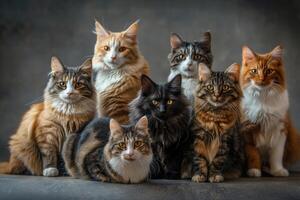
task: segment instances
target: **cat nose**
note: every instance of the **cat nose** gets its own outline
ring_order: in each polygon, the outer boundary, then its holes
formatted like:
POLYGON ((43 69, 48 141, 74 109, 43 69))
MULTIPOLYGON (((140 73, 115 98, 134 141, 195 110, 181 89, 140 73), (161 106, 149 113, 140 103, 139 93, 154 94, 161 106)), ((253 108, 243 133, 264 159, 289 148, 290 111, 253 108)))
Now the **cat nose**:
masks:
POLYGON ((164 105, 160 105, 160 111, 161 113, 165 113, 166 111, 166 110, 164 105))
POLYGON ((134 160, 133 155, 133 153, 129 153, 124 155, 124 159, 131 161, 134 160))
POLYGON ((111 58, 113 61, 116 60, 116 56, 111 56, 111 58))

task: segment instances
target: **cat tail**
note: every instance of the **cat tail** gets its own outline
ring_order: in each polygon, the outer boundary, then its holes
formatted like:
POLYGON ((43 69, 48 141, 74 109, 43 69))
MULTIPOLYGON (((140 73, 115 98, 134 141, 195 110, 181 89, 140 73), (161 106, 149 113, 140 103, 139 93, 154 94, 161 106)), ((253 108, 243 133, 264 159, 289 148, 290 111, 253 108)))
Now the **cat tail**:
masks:
POLYGON ((74 155, 76 154, 75 143, 77 140, 77 136, 79 135, 75 133, 71 133, 73 134, 68 135, 65 142, 64 143, 62 153, 63 159, 65 163, 65 167, 69 175, 73 177, 77 178, 80 176, 78 170, 78 168, 75 161, 75 157, 74 155))
POLYGON ((288 165, 300 160, 300 135, 295 128, 292 123, 290 118, 288 118, 287 125, 287 129, 288 133, 287 134, 287 142, 285 146, 285 150, 284 163, 288 165))

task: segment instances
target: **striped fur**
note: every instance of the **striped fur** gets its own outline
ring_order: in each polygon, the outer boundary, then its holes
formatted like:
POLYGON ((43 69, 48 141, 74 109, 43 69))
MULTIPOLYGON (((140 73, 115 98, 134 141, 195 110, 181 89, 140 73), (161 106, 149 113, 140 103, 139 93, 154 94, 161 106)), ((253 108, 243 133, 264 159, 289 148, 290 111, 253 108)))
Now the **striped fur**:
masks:
POLYGON ((91 81, 91 60, 87 60, 82 66, 75 68, 65 68, 58 59, 53 56, 51 66, 52 68, 51 77, 45 90, 43 103, 34 104, 25 114, 17 131, 11 138, 9 144, 11 156, 9 162, 0 165, 0 173, 15 174, 21 174, 28 170, 34 175, 56 176, 58 173, 57 164, 64 140, 67 135, 76 132, 82 128, 89 120, 93 118, 95 111, 95 95, 91 81))
POLYGON ((136 22, 131 25, 127 30, 118 33, 107 31, 102 27, 100 23, 96 21, 96 27, 97 41, 95 45, 93 60, 93 67, 95 74, 95 85, 97 92, 97 109, 100 117, 107 116, 115 119, 122 124, 128 123, 128 103, 135 98, 141 86, 140 83, 140 75, 149 73, 149 67, 147 62, 141 54, 138 48, 137 42, 137 38, 138 23, 136 22))
POLYGON ((63 157, 66 164, 66 168, 70 175, 76 178, 88 179, 105 182, 134 183, 138 183, 144 181, 148 178, 150 166, 152 159, 151 141, 148 132, 148 123, 146 117, 142 117, 136 124, 135 126, 131 125, 121 126, 115 120, 107 118, 100 118, 95 119, 85 128, 81 134, 75 134, 69 135, 64 145, 63 152, 63 157))

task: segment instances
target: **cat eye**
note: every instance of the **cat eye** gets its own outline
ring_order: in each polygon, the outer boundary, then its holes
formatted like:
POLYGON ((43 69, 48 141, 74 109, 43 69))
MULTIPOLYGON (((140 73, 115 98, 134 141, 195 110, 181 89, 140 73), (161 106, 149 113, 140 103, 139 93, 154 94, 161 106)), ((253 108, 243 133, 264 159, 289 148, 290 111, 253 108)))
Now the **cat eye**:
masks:
POLYGON ((223 91, 228 91, 230 87, 228 85, 224 85, 223 87, 223 91))
POLYGON ((75 84, 75 88, 80 88, 84 87, 84 84, 79 82, 75 84))
POLYGON ((118 142, 118 148, 121 150, 126 149, 126 144, 124 142, 120 142, 119 144, 118 142))
POLYGON ((267 69, 266 72, 267 75, 273 74, 271 73, 275 70, 271 69, 267 69))
POLYGON ((57 83, 58 86, 62 88, 65 88, 66 87, 66 83, 63 81, 61 81, 57 83))
POLYGON ((124 52, 126 49, 126 47, 120 47, 119 50, 119 52, 124 52))
POLYGON ((169 99, 167 102, 168 106, 169 105, 173 104, 173 100, 169 99))
POLYGON ((160 103, 159 102, 155 100, 152 100, 152 104, 156 106, 160 103))
POLYGON ((194 60, 199 60, 203 57, 199 54, 195 54, 193 57, 194 60))
POLYGON ((141 141, 135 141, 134 143, 134 147, 137 148, 142 146, 143 144, 143 142, 141 141))
POLYGON ((181 61, 179 60, 184 60, 185 58, 186 57, 182 54, 181 54, 177 56, 176 59, 176 60, 181 61))
POLYGON ((206 86, 207 90, 212 91, 214 90, 214 87, 212 85, 208 85, 206 86))
POLYGON ((253 74, 257 74, 257 69, 252 69, 249 71, 253 74))
POLYGON ((110 49, 110 47, 109 46, 105 46, 102 48, 106 51, 109 51, 110 49))

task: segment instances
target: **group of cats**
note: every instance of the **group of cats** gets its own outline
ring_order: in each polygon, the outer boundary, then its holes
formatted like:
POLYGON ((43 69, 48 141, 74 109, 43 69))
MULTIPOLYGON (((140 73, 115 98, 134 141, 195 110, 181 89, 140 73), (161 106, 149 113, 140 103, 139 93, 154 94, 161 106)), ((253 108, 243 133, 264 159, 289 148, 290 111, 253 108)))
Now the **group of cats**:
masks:
POLYGON ((207 31, 199 42, 185 42, 177 33, 170 36, 171 52, 168 57, 170 64, 170 73, 167 84, 158 84, 149 78, 149 65, 139 51, 137 41, 138 22, 133 23, 127 30, 120 32, 112 32, 105 29, 100 23, 96 21, 96 41, 93 58, 87 60, 79 67, 65 67, 57 57, 52 57, 50 78, 44 93, 44 101, 33 105, 24 115, 17 131, 11 138, 9 144, 11 154, 9 161, 0 164, 0 173, 11 174, 27 174, 49 176, 57 176, 66 173, 74 177, 107 182, 130 183, 138 183, 153 178, 165 178, 170 179, 189 178, 196 182, 221 182, 227 177, 237 177, 245 173, 252 177, 260 177, 263 171, 274 176, 289 176, 285 165, 300 159, 300 138, 293 127, 288 114, 289 102, 282 60, 282 49, 280 45, 267 54, 259 54, 244 46, 242 52, 242 67, 234 63, 223 72, 216 72, 211 70, 213 59, 211 48, 211 34, 207 31))

